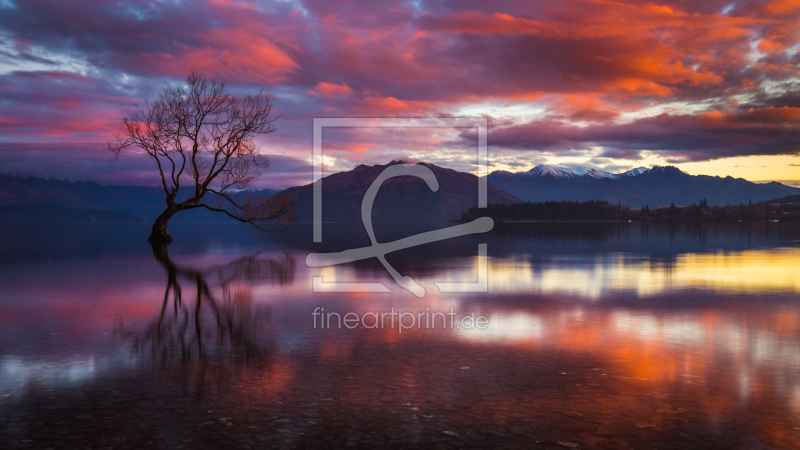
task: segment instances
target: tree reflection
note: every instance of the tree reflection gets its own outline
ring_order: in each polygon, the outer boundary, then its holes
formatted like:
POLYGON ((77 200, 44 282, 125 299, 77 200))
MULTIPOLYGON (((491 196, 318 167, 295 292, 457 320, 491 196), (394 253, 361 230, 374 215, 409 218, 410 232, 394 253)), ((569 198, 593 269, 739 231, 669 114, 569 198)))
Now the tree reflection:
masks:
POLYGON ((269 308, 258 308, 253 304, 252 287, 258 285, 285 285, 294 281, 295 260, 286 254, 276 259, 262 258, 259 252, 228 263, 202 270, 178 265, 169 257, 166 245, 153 245, 153 255, 167 272, 167 282, 159 317, 133 340, 133 354, 142 361, 150 364, 164 376, 181 380, 199 394, 209 390, 221 390, 234 378, 248 374, 264 375, 269 373, 271 366, 270 358, 274 344, 268 335, 258 336, 259 325, 269 321, 269 308), (190 296, 184 296, 185 288, 190 296))

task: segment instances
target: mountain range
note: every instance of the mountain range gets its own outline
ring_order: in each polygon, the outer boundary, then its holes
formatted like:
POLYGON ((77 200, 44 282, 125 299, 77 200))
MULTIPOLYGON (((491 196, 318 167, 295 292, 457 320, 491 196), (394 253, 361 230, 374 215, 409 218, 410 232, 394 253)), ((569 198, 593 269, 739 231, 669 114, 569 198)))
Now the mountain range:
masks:
MULTIPOLYGON (((739 178, 689 175, 672 166, 643 167, 617 174, 591 169, 577 171, 543 164, 525 172, 496 171, 487 176, 488 203, 512 203, 521 201, 574 200, 605 200, 630 206, 635 209, 647 206, 653 208, 674 204, 684 206, 706 199, 710 205, 755 202, 800 194, 800 189, 775 182, 759 184, 739 178)), ((162 188, 153 186, 103 185, 90 181, 74 181, 17 176, 0 175, 0 207, 22 204, 55 205, 72 209, 121 211, 150 223, 164 208, 164 194, 162 188)), ((461 213, 477 203, 477 177, 471 174, 420 162, 436 174, 440 189, 432 193, 423 180, 413 177, 398 177, 387 180, 380 189, 373 208, 373 221, 378 222, 438 222, 460 217, 461 213)), ((364 194, 375 179, 385 168, 402 161, 393 161, 384 165, 360 165, 351 170, 333 174, 323 178, 323 220, 335 222, 360 222, 360 208, 364 194)), ((312 221, 312 183, 279 191, 295 199, 297 221, 312 221)), ((216 222, 234 220, 212 211, 198 209, 177 214, 173 220, 177 222, 216 222)), ((37 222, 45 219, 45 212, 36 209, 37 222)), ((280 190, 268 189, 256 192, 274 195, 280 190)), ((73 217, 61 211, 59 217, 73 217)), ((108 218, 124 216, 103 215, 108 218)))
MULTIPOLYGON (((438 192, 432 192, 423 180, 417 177, 403 176, 389 179, 384 182, 379 190, 372 209, 374 222, 440 222, 460 217, 462 212, 477 205, 478 179, 475 175, 420 162, 435 174, 439 187, 438 192)), ((322 179, 323 196, 322 219, 329 222, 361 222, 361 204, 365 193, 375 179, 388 166, 403 162, 397 160, 385 165, 360 165, 350 171, 336 173, 322 179)), ((282 193, 292 197, 295 202, 297 221, 312 222, 313 183, 308 185, 286 189, 282 193)), ((488 203, 513 203, 522 201, 488 182, 487 191, 488 203)))
MULTIPOLYGON (((151 223, 166 207, 164 190, 160 187, 132 185, 104 185, 91 181, 76 181, 24 176, 0 175, 0 207, 22 204, 49 204, 74 209, 111 210, 130 214, 151 223)), ((234 221, 221 214, 202 209, 181 212, 172 219, 177 222, 205 222, 234 221)), ((179 201, 189 197, 190 191, 185 189, 177 195, 179 201)), ((279 191, 275 188, 259 191, 271 195, 279 191)), ((44 216, 38 214, 39 220, 44 216)))
POLYGON ((690 175, 673 166, 656 166, 649 169, 641 167, 622 173, 616 174, 590 169, 580 174, 567 169, 544 165, 540 165, 526 172, 495 171, 487 176, 488 181, 503 190, 526 201, 569 200, 585 201, 598 199, 628 205, 634 208, 667 206, 673 203, 681 207, 706 199, 710 205, 723 204, 736 204, 761 201, 800 193, 800 189, 775 182, 758 184, 740 178, 699 175, 690 175))

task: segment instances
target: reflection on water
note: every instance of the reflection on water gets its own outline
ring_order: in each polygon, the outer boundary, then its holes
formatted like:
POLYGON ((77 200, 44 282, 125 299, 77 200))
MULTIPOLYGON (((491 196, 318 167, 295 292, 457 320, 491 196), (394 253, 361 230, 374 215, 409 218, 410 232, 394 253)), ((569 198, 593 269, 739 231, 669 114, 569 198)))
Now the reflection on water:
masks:
POLYGON ((141 361, 151 363, 157 369, 182 380, 197 390, 211 389, 224 390, 236 375, 248 370, 264 373, 269 372, 271 343, 258 335, 260 321, 269 321, 269 306, 259 309, 253 306, 252 286, 256 285, 291 284, 294 280, 295 260, 286 254, 279 259, 262 259, 259 252, 239 258, 227 263, 202 269, 181 266, 170 259, 166 245, 153 248, 154 257, 167 271, 167 283, 160 312, 157 319, 132 339, 134 354, 141 361), (194 291, 191 295, 185 296, 184 282, 194 291))
MULTIPOLYGON (((170 248, 150 248, 136 227, 63 231, 73 240, 66 244, 45 226, 25 231, 27 245, 0 241, 0 447, 217 447, 224 446, 322 448, 347 447, 470 446, 613 448, 795 448, 800 444, 800 265, 799 230, 783 226, 651 227, 611 224, 555 227, 546 224, 500 227, 492 235, 442 242, 389 255, 392 265, 424 286, 429 295, 421 299, 396 286, 379 263, 370 261, 311 270, 301 262, 312 248, 299 226, 293 234, 267 237, 221 223, 190 230, 170 248), (448 311, 489 317, 486 329, 445 328, 412 330, 313 328, 311 312, 317 307, 341 313, 448 311), (478 242, 489 243, 489 293, 442 294, 433 283, 445 281, 476 281, 478 242), (395 292, 378 294, 311 293, 313 275, 328 281, 382 281, 395 292)), ((325 250, 353 247, 364 237, 358 230, 343 230, 325 250)), ((410 230, 384 230, 383 242, 410 230)))
MULTIPOLYGON (((641 297, 654 296, 676 291, 697 290, 720 294, 762 294, 766 293, 795 294, 800 293, 800 278, 797 274, 800 257, 800 248, 779 248, 766 250, 728 251, 681 254, 668 261, 653 260, 648 255, 620 253, 597 255, 556 255, 535 263, 524 257, 495 258, 490 261, 490 276, 492 292, 503 293, 567 294, 596 299, 600 299, 609 295, 628 293, 641 297)), ((465 279, 475 275, 465 274, 465 279)))

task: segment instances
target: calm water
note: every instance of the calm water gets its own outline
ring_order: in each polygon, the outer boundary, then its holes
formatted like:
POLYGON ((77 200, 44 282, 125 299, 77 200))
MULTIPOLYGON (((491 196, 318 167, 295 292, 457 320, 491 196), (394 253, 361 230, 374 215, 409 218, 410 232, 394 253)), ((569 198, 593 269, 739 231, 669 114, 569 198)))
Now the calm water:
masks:
MULTIPOLYGON (((0 233, 0 448, 442 448, 465 447, 619 449, 680 448, 800 448, 800 230, 796 223, 707 226, 647 226, 639 224, 527 224, 498 226, 488 235, 465 237, 398 252, 387 258, 401 274, 411 276, 427 290, 422 299, 397 286, 376 259, 314 270, 305 265, 310 251, 337 251, 369 243, 360 226, 327 225, 324 244, 311 245, 311 228, 301 224, 282 234, 269 235, 235 224, 172 225, 175 240, 166 253, 154 252, 145 240, 146 225, 4 226, 0 233), (467 315, 484 316, 489 324, 483 330, 434 319, 433 326, 364 328, 391 310, 412 315, 454 312, 457 324, 467 315), (478 243, 488 245, 488 293, 442 294, 434 283, 478 280, 478 243), (312 292, 312 276, 325 282, 382 281, 392 293, 312 292), (355 329, 325 325, 313 311, 351 313, 370 318, 355 329)), ((409 227, 377 231, 382 242, 420 231, 409 227)))

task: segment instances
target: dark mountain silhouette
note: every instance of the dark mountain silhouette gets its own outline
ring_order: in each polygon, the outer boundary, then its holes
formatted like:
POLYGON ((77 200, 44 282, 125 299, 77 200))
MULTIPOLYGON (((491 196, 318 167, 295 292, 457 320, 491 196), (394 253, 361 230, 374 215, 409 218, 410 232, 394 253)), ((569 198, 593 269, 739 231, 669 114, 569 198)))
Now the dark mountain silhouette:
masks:
POLYGON ((544 166, 539 166, 528 172, 513 173, 500 171, 494 172, 487 177, 490 182, 525 201, 571 200, 582 201, 599 199, 639 208, 648 205, 652 207, 667 206, 673 203, 682 207, 706 199, 710 205, 725 204, 745 204, 800 193, 800 189, 774 182, 763 184, 754 183, 740 178, 689 175, 672 166, 657 166, 650 169, 639 168, 622 174, 612 174, 591 170, 582 175, 567 170, 544 166))
POLYGON ((47 204, 18 204, 9 206, 0 207, 0 223, 124 223, 143 222, 140 218, 124 212, 102 209, 77 209, 47 204))
MULTIPOLYGON (((0 207, 18 204, 51 204, 76 209, 101 209, 119 211, 133 215, 147 222, 152 222, 166 207, 164 190, 159 186, 104 185, 91 181, 75 181, 35 177, 0 175, 0 207)), ((198 209, 184 212, 175 216, 174 222, 209 222, 234 221, 221 214, 210 211, 198 209)), ((187 198, 190 194, 190 189, 185 188, 179 194, 179 199, 187 198)), ((267 189, 258 192, 273 194, 279 190, 267 189)))
MULTIPOLYGON (((474 175, 425 163, 420 163, 431 169, 438 180, 439 188, 438 192, 432 192, 423 180, 415 177, 398 177, 387 180, 380 189, 373 207, 373 222, 392 222, 406 223, 413 222, 440 222, 460 217, 462 212, 477 204, 477 192, 478 178, 474 175)), ((322 179, 323 195, 323 222, 361 222, 361 204, 365 193, 375 179, 387 166, 401 163, 401 161, 393 161, 387 165, 359 166, 350 171, 330 175, 322 179)), ((297 220, 305 222, 312 221, 312 209, 313 201, 312 184, 287 189, 281 192, 295 199, 297 220)), ((515 203, 521 200, 488 183, 488 203, 515 203)))
POLYGON ((791 195, 773 199, 768 202, 770 203, 796 203, 800 202, 800 194, 795 194, 797 195, 791 195))

